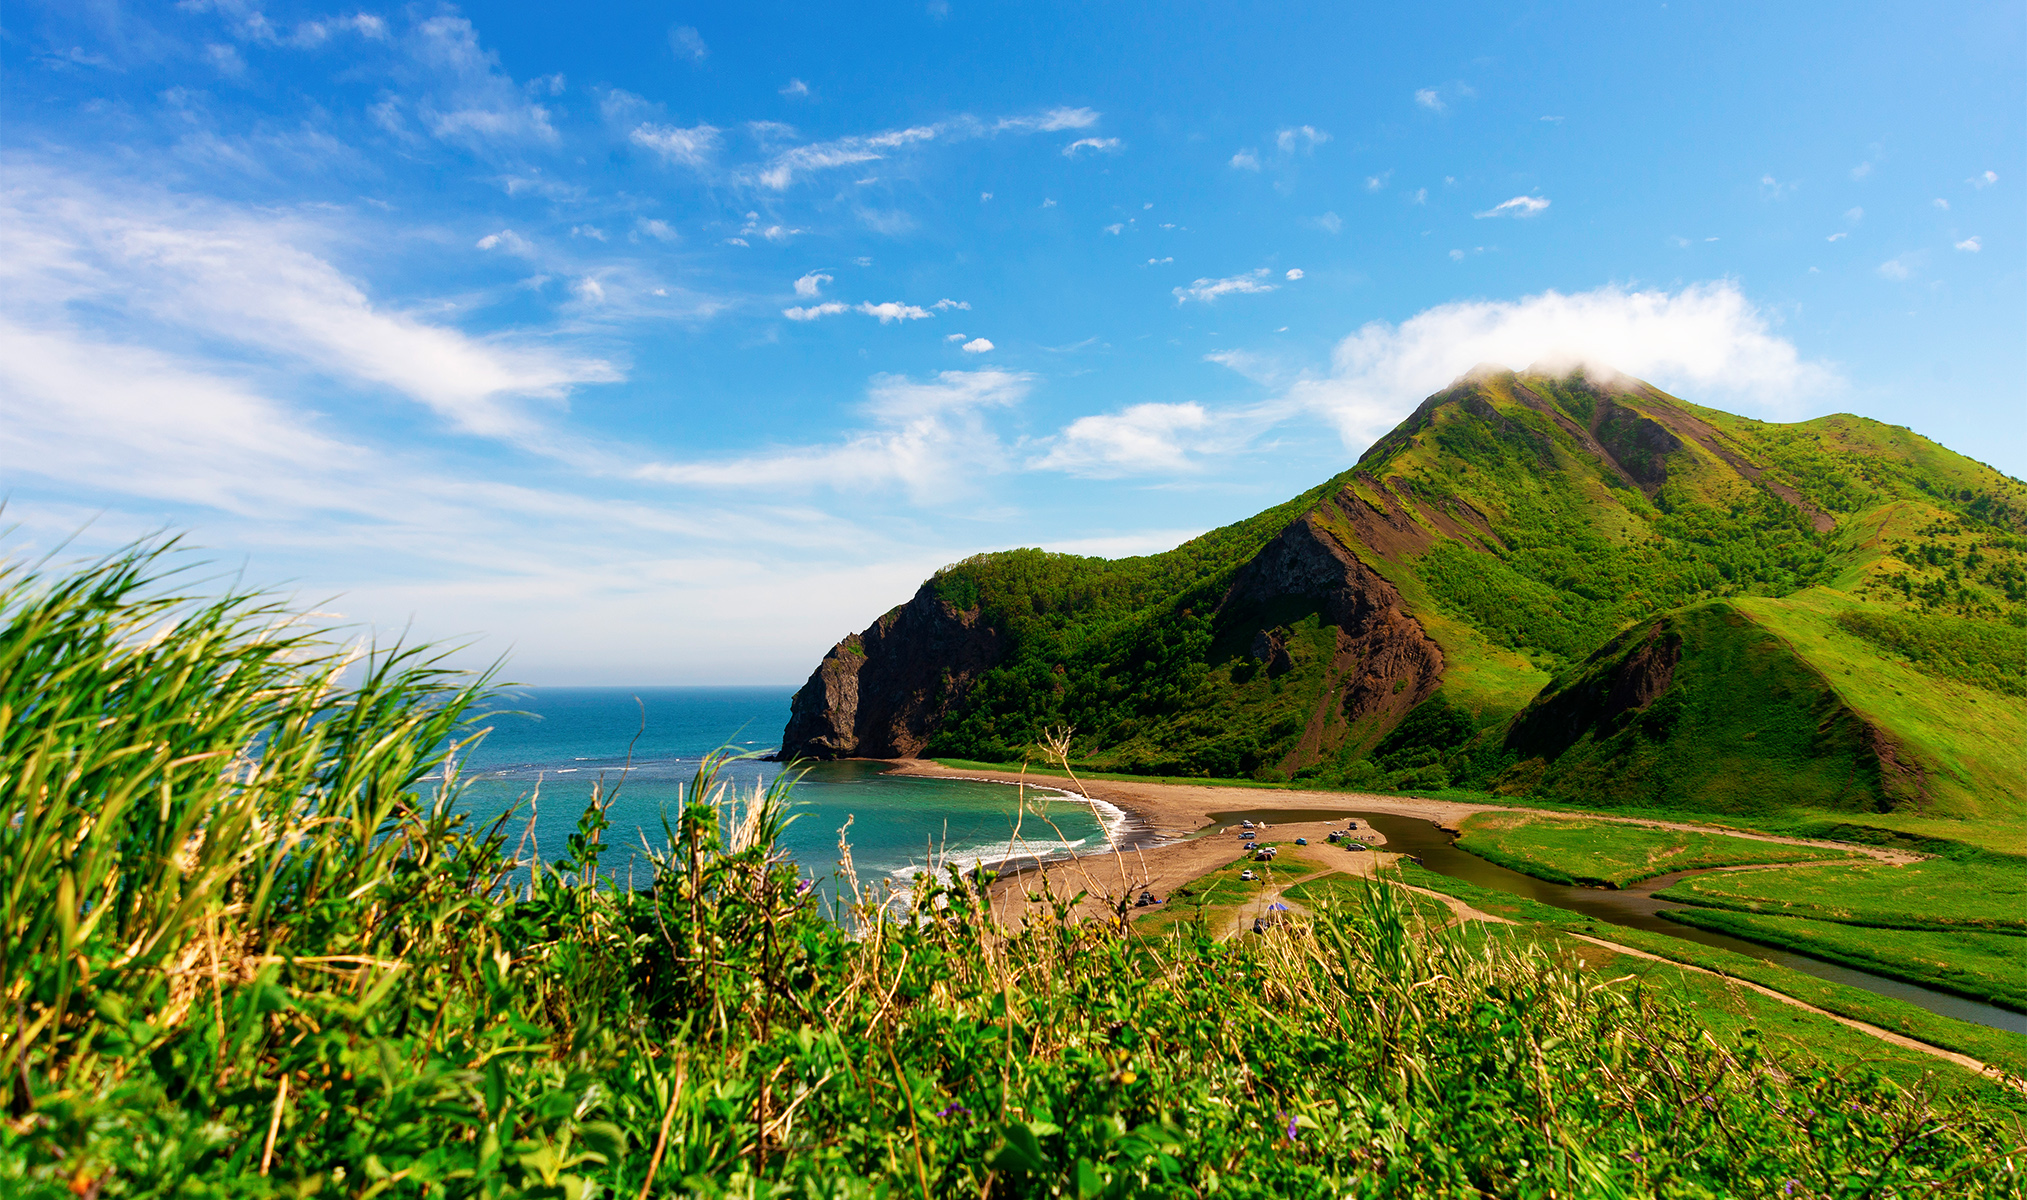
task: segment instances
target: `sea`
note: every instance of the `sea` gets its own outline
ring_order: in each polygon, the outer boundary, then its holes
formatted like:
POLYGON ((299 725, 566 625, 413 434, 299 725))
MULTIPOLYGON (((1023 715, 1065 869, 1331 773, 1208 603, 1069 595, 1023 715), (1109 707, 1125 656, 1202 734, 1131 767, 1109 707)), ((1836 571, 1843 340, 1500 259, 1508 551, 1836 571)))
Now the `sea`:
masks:
POLYGON ((889 882, 905 887, 918 872, 952 862, 967 870, 976 865, 1023 865, 1106 847, 1107 830, 1124 829, 1126 813, 1049 788, 1026 788, 980 780, 892 776, 877 762, 849 761, 791 766, 762 758, 777 749, 795 688, 785 687, 531 687, 497 693, 478 726, 489 730, 456 761, 464 811, 482 822, 507 813, 511 847, 553 863, 562 853, 596 785, 610 800, 603 869, 617 882, 644 885, 649 877, 645 850, 666 848, 665 814, 672 826, 704 755, 724 749, 741 755, 718 775, 743 798, 771 783, 784 769, 794 773, 792 820, 780 845, 812 882, 834 896, 842 829, 861 885, 879 892, 889 882))

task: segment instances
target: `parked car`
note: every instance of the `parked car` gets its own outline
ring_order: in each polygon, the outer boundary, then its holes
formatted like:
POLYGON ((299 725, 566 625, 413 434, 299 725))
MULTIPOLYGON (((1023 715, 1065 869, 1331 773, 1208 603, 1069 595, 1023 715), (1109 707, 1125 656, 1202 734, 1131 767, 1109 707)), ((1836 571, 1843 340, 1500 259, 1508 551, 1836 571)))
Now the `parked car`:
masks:
POLYGON ((1364 851, 1369 848, 1361 843, 1348 841, 1344 844, 1346 849, 1352 851, 1364 851))
POLYGON ((1257 878, 1255 872, 1250 869, 1246 869, 1241 872, 1240 879, 1243 881, 1252 881, 1257 878))
POLYGON ((1308 845, 1306 837, 1298 837, 1295 843, 1299 846, 1304 846, 1308 845))

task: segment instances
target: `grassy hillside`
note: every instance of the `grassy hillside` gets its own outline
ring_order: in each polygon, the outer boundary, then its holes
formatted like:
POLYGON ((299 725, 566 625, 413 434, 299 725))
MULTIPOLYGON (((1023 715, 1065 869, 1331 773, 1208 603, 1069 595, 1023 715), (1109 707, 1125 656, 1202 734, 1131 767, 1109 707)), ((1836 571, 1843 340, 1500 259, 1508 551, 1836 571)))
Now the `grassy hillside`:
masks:
POLYGON ((925 753, 996 762, 1019 757, 1047 728, 1074 726, 1076 756, 1093 769, 1381 788, 1495 787, 1583 803, 1656 805, 1742 816, 1814 811, 1912 830, 1911 822, 1980 822, 2027 813, 2027 551, 2027 486, 1907 431, 1845 414, 1784 426, 1699 407, 1631 379, 1479 370, 1426 402, 1347 472, 1279 507, 1164 554, 1110 563, 1023 551, 978 557, 943 571, 928 587, 1014 634, 1007 658, 983 675, 925 753), (1297 530, 1344 563, 1336 600, 1321 583, 1263 593, 1254 576, 1297 530), (1657 637, 1677 659, 1661 689, 1612 696, 1632 657, 1658 654, 1657 637), (1402 638, 1421 639, 1423 667, 1402 666, 1402 638), (1411 632, 1375 641, 1387 621, 1411 632))

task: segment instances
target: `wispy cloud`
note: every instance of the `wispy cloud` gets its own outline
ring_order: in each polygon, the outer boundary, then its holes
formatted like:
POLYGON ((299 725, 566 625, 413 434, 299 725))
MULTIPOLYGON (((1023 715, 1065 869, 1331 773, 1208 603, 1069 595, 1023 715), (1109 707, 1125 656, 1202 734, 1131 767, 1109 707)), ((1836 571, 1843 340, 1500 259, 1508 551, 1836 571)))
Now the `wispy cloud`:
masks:
POLYGON ((633 143, 655 152, 666 161, 692 167, 706 166, 718 148, 721 130, 705 123, 686 128, 643 122, 628 135, 633 143))
POLYGON ((788 83, 778 90, 781 95, 793 98, 800 98, 807 97, 810 93, 810 89, 806 83, 798 78, 792 78, 788 83))
POLYGON ((1308 151, 1332 139, 1330 134, 1307 124, 1296 127, 1284 128, 1276 132, 1275 139, 1277 149, 1285 155, 1294 153, 1298 150, 1308 151))
POLYGON ((1431 88, 1425 88, 1414 91, 1414 100, 1417 105, 1428 110, 1439 113, 1445 111, 1447 107, 1437 89, 1431 88))
POLYGON ((1278 285, 1266 282, 1269 271, 1263 267, 1246 274, 1222 278, 1199 278, 1189 285, 1172 289, 1179 305, 1192 301, 1210 303, 1225 295, 1266 293, 1275 290, 1278 285))
POLYGON ((849 306, 842 302, 833 301, 809 306, 796 306, 783 309, 781 314, 790 320, 801 321, 813 321, 825 316, 840 314, 849 310, 849 306))
POLYGON ((793 285, 795 293, 798 297, 812 298, 818 296, 822 285, 833 282, 833 276, 812 271, 796 279, 793 285))
POLYGON ((1079 150, 1088 149, 1096 153, 1107 153, 1116 152, 1121 146, 1121 139, 1115 138, 1086 137, 1076 140, 1065 146, 1062 152, 1066 157, 1075 157, 1079 150))
MULTIPOLYGON (((619 371, 606 361, 563 354, 534 340, 480 339, 375 301, 364 288, 311 247, 334 236, 308 216, 216 206, 196 206, 144 191, 107 192, 67 178, 17 165, 11 171, 16 187, 0 207, 15 261, 8 289, 31 321, 48 321, 71 304, 82 304, 232 342, 273 359, 409 397, 466 433, 517 440, 532 438, 538 426, 525 401, 559 401, 578 385, 619 380, 619 371), (19 247, 33 243, 38 254, 25 256, 19 247)), ((509 230, 479 240, 511 250, 509 230)))
POLYGON ((694 63, 702 63, 708 56, 708 48, 697 29, 689 26, 672 26, 669 32, 668 39, 671 50, 677 59, 694 63))
POLYGON ((846 434, 838 445, 782 447, 765 453, 719 460, 653 464, 638 470, 641 478, 667 484, 716 489, 830 488, 855 490, 901 487, 918 503, 937 503, 972 492, 977 478, 1006 469, 1004 447, 983 419, 986 412, 1019 404, 1030 391, 1034 379, 1025 373, 988 369, 976 371, 945 371, 924 382, 890 374, 873 377, 864 409, 870 427, 846 434))
POLYGON ((1989 169, 1966 180, 1976 189, 1981 190, 1998 182, 1999 177, 1996 172, 1989 169))
POLYGON ((1212 418, 1201 405, 1190 403, 1175 404, 1149 403, 1134 405, 1115 413, 1079 417, 1048 442, 1048 453, 1031 463, 1037 469, 1062 471, 1083 477, 1106 478, 1129 475, 1184 472, 1196 467, 1190 456, 1199 445, 1201 435, 1212 423, 1212 418))
POLYGON ((1977 236, 1972 236, 1953 244, 1955 249, 1962 252, 1977 253, 1982 250, 1981 239, 1977 236))
POLYGON ((1229 166, 1235 169, 1249 170, 1257 172, 1261 170, 1261 165, 1255 149, 1242 149, 1234 154, 1229 161, 1229 166))
POLYGON ((1797 181, 1781 182, 1771 173, 1763 175, 1760 182, 1761 192, 1764 198, 1778 201, 1786 198, 1800 186, 1797 181))
POLYGON ((1343 226, 1343 220, 1333 211, 1323 214, 1311 220, 1311 224, 1328 233, 1335 235, 1341 233, 1343 226))
POLYGON ((1536 216, 1550 206, 1551 201, 1546 198, 1527 195, 1519 195, 1494 206, 1488 210, 1474 214, 1475 218, 1515 217, 1524 218, 1536 216))
POLYGON ((427 86, 415 106, 420 119, 433 136, 481 150, 526 143, 555 144, 560 140, 547 107, 534 101, 499 66, 498 55, 483 48, 473 25, 462 17, 443 15, 421 21, 406 42, 412 62, 423 72, 427 86))
POLYGON ((1893 281, 1904 281, 1910 278, 1916 269, 1921 265, 1923 257, 1919 252, 1907 252, 1879 264, 1875 271, 1883 278, 1893 281))

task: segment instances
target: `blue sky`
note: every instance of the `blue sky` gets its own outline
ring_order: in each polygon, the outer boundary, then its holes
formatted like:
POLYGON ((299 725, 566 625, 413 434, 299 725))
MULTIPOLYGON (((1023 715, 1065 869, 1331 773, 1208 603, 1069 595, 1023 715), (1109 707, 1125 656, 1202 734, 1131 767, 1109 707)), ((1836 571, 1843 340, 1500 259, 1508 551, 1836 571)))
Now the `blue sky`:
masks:
POLYGON ((2026 11, 2019 5, 964 5, 821 6, 624 4, 356 7, 222 0, 11 4, 0 32, 0 471, 13 554, 105 546, 163 526, 185 530, 223 566, 374 630, 477 640, 468 660, 511 653, 510 676, 533 683, 798 683, 832 641, 900 601, 935 567, 981 550, 1027 545, 1110 555, 1154 551, 1278 501, 1343 468, 1424 396, 1476 362, 1605 361, 1694 400, 1782 421, 1846 410, 1909 426, 2017 476, 2027 475, 2026 11))

